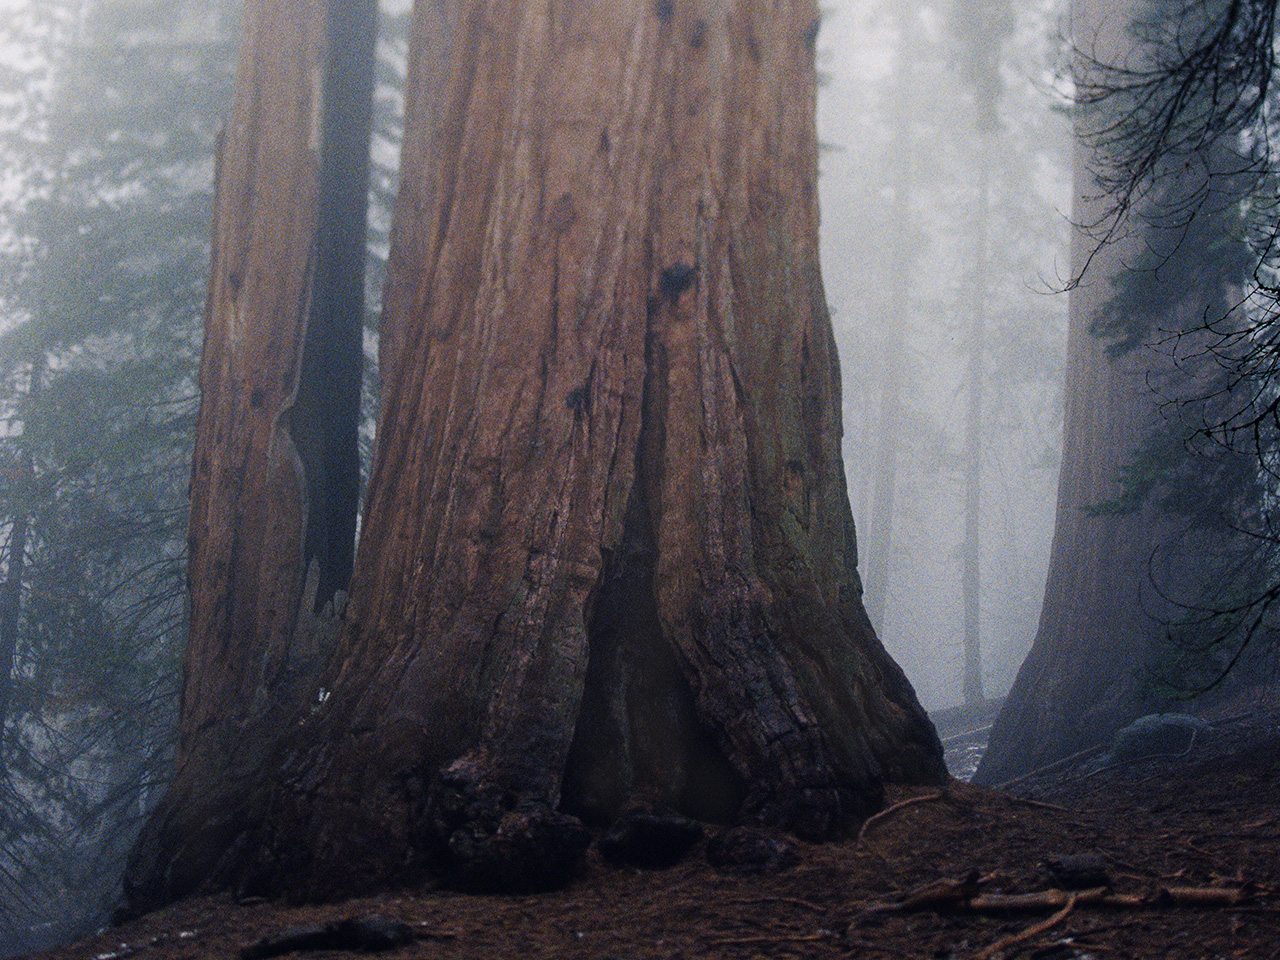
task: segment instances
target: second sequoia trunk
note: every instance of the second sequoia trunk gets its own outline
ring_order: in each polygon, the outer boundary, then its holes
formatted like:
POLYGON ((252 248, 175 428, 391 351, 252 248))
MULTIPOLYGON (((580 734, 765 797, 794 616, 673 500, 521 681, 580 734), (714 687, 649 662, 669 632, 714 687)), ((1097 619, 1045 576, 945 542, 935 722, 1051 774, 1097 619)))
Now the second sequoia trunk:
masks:
POLYGON ((641 799, 712 817, 743 817, 823 838, 879 807, 885 780, 935 782, 946 777, 939 742, 905 677, 883 650, 865 615, 842 461, 838 364, 819 271, 814 108, 817 2, 597 0, 520 4, 495 0, 419 3, 413 34, 402 173, 383 318, 380 432, 346 623, 315 710, 281 748, 283 781, 245 807, 246 839, 218 868, 310 896, 338 895, 402 874, 425 856, 477 881, 519 886, 521 869, 552 868, 556 843, 574 832, 566 810, 600 820, 641 799))

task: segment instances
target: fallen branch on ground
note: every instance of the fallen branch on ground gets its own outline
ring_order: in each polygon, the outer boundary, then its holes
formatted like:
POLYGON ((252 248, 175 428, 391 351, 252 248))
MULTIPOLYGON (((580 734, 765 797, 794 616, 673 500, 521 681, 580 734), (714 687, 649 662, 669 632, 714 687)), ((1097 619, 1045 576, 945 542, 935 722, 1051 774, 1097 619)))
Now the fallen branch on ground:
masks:
POLYGON ((1075 891, 1068 895, 1065 905, 1057 912, 1047 919, 1023 931, 1002 938, 978 954, 979 960, 986 960, 991 957, 997 956, 1007 949, 1041 934, 1062 922, 1074 909, 1081 895, 1075 891))
POLYGON ((826 908, 818 904, 798 898, 782 896, 757 896, 759 897, 739 898, 723 901, 727 904, 738 905, 749 905, 769 903, 785 904, 804 908, 816 912, 823 912, 826 908))
POLYGON ((1107 745, 1099 744, 1055 761, 1047 765, 1037 768, 1011 779, 995 785, 992 789, 1002 791, 1009 787, 1042 774, 1048 773, 1074 762, 1081 760, 1102 752, 1107 749, 1107 745))
POLYGON ((1199 887, 1155 885, 1146 893, 1117 893, 1103 887, 1072 891, 1057 888, 1022 894, 977 894, 973 874, 963 880, 935 883, 908 894, 899 901, 869 905, 866 912, 908 912, 930 909, 997 913, 1060 909, 1069 904, 1124 909, 1137 909, 1167 906, 1204 907, 1230 907, 1244 904, 1253 898, 1254 892, 1250 887, 1199 887))
POLYGON ((861 841, 872 826, 884 820, 893 814, 907 807, 917 804, 946 798, 946 791, 940 791, 935 793, 922 795, 903 800, 888 807, 869 818, 863 823, 856 840, 861 841))
POLYGON ((742 945, 760 943, 772 944, 817 942, 832 939, 836 935, 831 931, 822 930, 817 933, 804 935, 775 933, 736 937, 731 937, 707 939, 703 942, 708 946, 742 945))

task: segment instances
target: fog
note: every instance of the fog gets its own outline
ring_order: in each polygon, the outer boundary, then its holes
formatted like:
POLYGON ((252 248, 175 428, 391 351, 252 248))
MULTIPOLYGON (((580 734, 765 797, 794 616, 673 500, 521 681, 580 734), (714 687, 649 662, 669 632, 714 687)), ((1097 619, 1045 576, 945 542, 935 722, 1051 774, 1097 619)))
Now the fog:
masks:
POLYGON ((883 611, 875 626, 931 710, 962 701, 964 614, 961 580, 965 501, 965 421, 982 164, 990 163, 990 225, 985 259, 986 315, 981 446, 981 630, 983 685, 988 697, 1006 691, 1036 631, 1052 529, 1061 437, 1061 383, 1066 321, 1065 269, 1069 203, 1068 128, 1056 89, 1058 14, 1052 3, 1020 4, 1015 29, 1004 45, 997 129, 978 133, 974 89, 962 79, 962 48, 941 4, 884 3, 843 1, 828 5, 819 42, 825 84, 820 91, 821 182, 823 271, 842 361, 845 417, 845 462, 860 541, 863 578, 869 597, 879 586, 868 580, 876 510, 876 484, 887 339, 898 316, 906 334, 900 376, 902 412, 895 439, 897 478, 883 611), (902 71, 903 22, 910 27, 908 70, 902 71), (907 301, 900 315, 892 298, 904 289, 907 301), (905 92, 909 121, 896 109, 905 92))

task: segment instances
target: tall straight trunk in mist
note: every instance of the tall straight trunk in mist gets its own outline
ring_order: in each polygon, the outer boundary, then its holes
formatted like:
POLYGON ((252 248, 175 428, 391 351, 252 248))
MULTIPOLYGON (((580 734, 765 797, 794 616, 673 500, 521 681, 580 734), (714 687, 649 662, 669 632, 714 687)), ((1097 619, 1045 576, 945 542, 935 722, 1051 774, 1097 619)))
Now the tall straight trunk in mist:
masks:
MULTIPOLYGON (((1180 211, 1197 185, 1172 178, 1165 193, 1129 213, 1121 231, 1099 249, 1096 228, 1112 214, 1112 199, 1099 189, 1093 172, 1107 157, 1097 138, 1114 120, 1106 101, 1076 113, 1072 272, 1081 281, 1070 293, 1065 392, 1065 430, 1055 529, 1039 630, 992 731, 989 747, 974 779, 994 784, 1109 740, 1116 730, 1153 706, 1145 690, 1143 672, 1173 610, 1163 597, 1182 593, 1176 578, 1152 590, 1151 559, 1170 534, 1170 525, 1149 505, 1126 512, 1094 509, 1123 498, 1122 472, 1165 418, 1162 409, 1168 401, 1200 394, 1192 366, 1174 362, 1158 341, 1170 339, 1170 330, 1195 331, 1224 296, 1219 279, 1192 269, 1193 281, 1172 293, 1159 288, 1163 271, 1133 273, 1134 266, 1164 256, 1192 256, 1180 248, 1190 228, 1161 229, 1158 203, 1180 211), (1128 294, 1135 313, 1147 313, 1147 303, 1164 305, 1136 346, 1117 355, 1109 339, 1095 335, 1094 326, 1105 319, 1122 281, 1148 285, 1128 294)), ((1146 10, 1146 4, 1075 0, 1072 25, 1080 75, 1089 78, 1097 63, 1115 66, 1140 64, 1143 51, 1134 52, 1133 18, 1146 10)), ((1192 562, 1182 569, 1183 582, 1203 568, 1192 562)), ((1184 8, 1177 4, 1170 14, 1181 17, 1184 8)))
POLYGON ((903 430, 902 393, 907 354, 906 337, 910 314, 911 277, 915 266, 914 241, 910 230, 915 158, 912 125, 912 103, 914 91, 914 22, 917 12, 914 2, 903 2, 896 11, 899 34, 895 93, 897 122, 893 144, 894 164, 893 199, 890 216, 894 228, 889 290, 883 324, 883 364, 871 505, 866 606, 872 623, 884 632, 894 545, 898 450, 903 430))
POLYGON ((992 136, 988 133, 981 137, 982 148, 978 159, 979 186, 975 220, 973 276, 969 293, 970 334, 966 397, 965 442, 965 508, 962 559, 962 594, 964 609, 964 665, 963 692, 964 702, 970 704, 984 701, 981 648, 981 500, 983 395, 986 332, 988 249, 992 136))
POLYGON ((5 580, 0 585, 0 783, 8 776, 10 757, 7 729, 11 718, 14 684, 13 680, 14 660, 18 650, 19 629, 22 612, 22 597, 35 497, 35 462, 28 438, 33 434, 30 414, 39 402, 47 368, 47 357, 42 343, 31 351, 29 382, 25 396, 24 439, 16 445, 16 456, 9 466, 14 478, 9 491, 13 508, 5 549, 5 580))
MULTIPOLYGON (((578 817, 603 822, 634 800, 669 804, 699 816, 775 823, 812 838, 830 836, 879 807, 884 781, 941 782, 941 745, 903 674, 884 652, 865 615, 843 470, 838 364, 818 266, 814 55, 817 2, 594 0, 539 5, 495 0, 422 0, 413 21, 401 179, 383 315, 379 437, 349 601, 328 659, 290 723, 264 706, 263 648, 193 634, 187 696, 228 669, 258 682, 221 690, 250 717, 241 733, 264 746, 240 768, 218 770, 189 759, 187 783, 217 786, 152 819, 125 881, 132 909, 145 909, 208 884, 336 897, 432 867, 466 883, 505 888, 553 883, 570 873, 585 836, 578 817)), ((285 625, 296 606, 297 566, 261 604, 285 625)), ((223 163, 222 195, 239 196, 247 173, 223 163)), ((304 127, 302 114, 282 123, 286 146, 304 127)), ((297 553, 296 522, 273 555, 297 553)), ((263 148, 276 138, 264 128, 243 149, 263 148)), ((240 110, 256 89, 241 81, 240 110)))

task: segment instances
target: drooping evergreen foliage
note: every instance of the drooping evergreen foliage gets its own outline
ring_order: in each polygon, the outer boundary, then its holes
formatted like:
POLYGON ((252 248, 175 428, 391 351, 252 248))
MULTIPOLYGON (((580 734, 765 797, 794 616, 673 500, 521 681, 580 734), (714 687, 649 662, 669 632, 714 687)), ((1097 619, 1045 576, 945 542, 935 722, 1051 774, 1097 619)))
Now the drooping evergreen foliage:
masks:
POLYGON ((1153 608, 1166 624, 1166 643, 1158 644, 1144 670, 1153 696, 1190 695, 1215 687, 1241 662, 1251 667, 1236 679, 1249 683, 1273 660, 1280 568, 1275 559, 1280 541, 1274 489, 1280 438, 1276 416, 1280 290, 1275 281, 1278 228, 1272 128, 1276 4, 1272 0, 1213 4, 1149 3, 1134 30, 1145 56, 1122 68, 1101 69, 1079 95, 1082 110, 1111 118, 1094 126, 1094 141, 1103 148, 1097 183, 1114 199, 1106 216, 1092 226, 1100 243, 1135 225, 1127 219, 1140 206, 1146 250, 1116 282, 1115 294, 1094 317, 1093 329, 1116 358, 1147 344, 1167 357, 1166 370, 1151 379, 1164 415, 1123 470, 1119 496, 1094 508, 1101 513, 1152 511, 1167 526, 1163 543, 1150 560, 1153 608))
POLYGON ((229 39, 235 34, 229 4, 28 3, 4 27, 10 91, 0 144, 6 189, 1 224, 7 277, 0 340, 2 436, 0 659, 1 782, 0 951, 41 946, 102 918, 115 896, 121 862, 165 765, 178 683, 177 654, 186 631, 183 577, 189 442, 196 398, 193 377, 205 291, 214 138, 231 74, 229 39))

